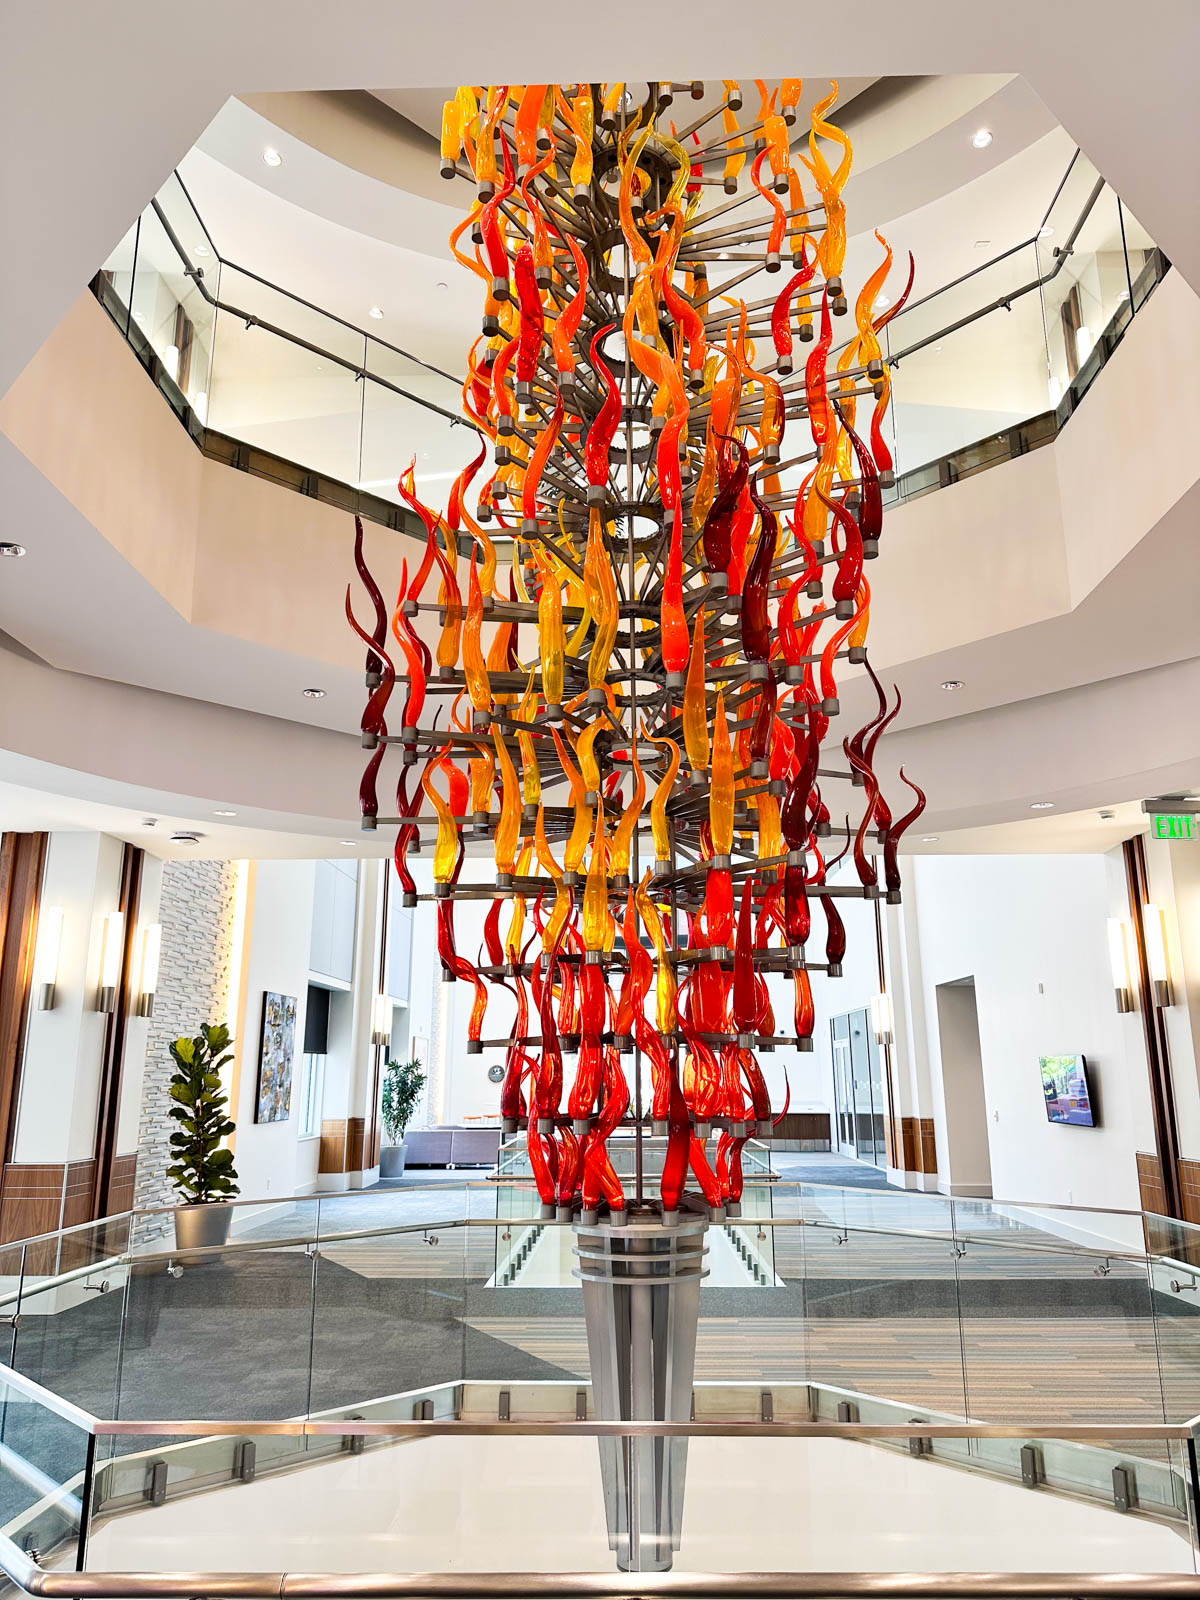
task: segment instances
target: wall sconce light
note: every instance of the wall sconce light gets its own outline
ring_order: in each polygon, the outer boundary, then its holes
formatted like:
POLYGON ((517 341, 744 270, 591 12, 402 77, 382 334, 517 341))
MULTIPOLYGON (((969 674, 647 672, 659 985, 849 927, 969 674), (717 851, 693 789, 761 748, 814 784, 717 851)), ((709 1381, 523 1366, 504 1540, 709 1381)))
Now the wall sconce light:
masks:
POLYGON ((891 1003, 889 994, 882 991, 875 995, 872 1001, 872 1015, 875 1040, 879 1045, 890 1045, 893 1041, 893 1024, 891 1003))
POLYGON ((385 1045, 390 1037, 392 1025, 392 1001, 388 995, 381 993, 376 995, 374 1002, 372 1032, 373 1045, 380 1046, 385 1045))
POLYGON ((42 1010, 54 1009, 64 910, 59 906, 45 906, 40 909, 34 964, 34 982, 37 987, 37 1009, 42 1010))
POLYGON ((1151 982, 1155 1006, 1160 1008, 1174 1005, 1174 999, 1167 956, 1165 920, 1162 908, 1148 901, 1142 908, 1147 965, 1151 982))
POLYGON ((112 911, 104 916, 102 935, 99 989, 96 1009, 102 1013, 111 1013, 114 1008, 117 989, 120 983, 124 940, 124 914, 120 911, 112 911))
POLYGON ((1124 920, 1118 917, 1110 917, 1107 921, 1107 927, 1110 965, 1118 1013, 1127 1013, 1133 1011, 1133 1000, 1129 966, 1127 930, 1124 920))
POLYGON ((162 929, 160 924, 149 924, 143 929, 142 936, 139 994, 137 1013, 140 1017, 148 1018, 152 1016, 159 974, 162 929))

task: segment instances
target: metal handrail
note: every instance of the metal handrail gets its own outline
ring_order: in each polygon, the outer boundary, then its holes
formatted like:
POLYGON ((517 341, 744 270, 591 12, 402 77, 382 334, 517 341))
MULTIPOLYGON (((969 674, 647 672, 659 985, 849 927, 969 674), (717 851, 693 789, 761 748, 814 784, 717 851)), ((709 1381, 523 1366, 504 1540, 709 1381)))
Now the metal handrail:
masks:
POLYGON ((359 1600, 578 1600, 651 1600, 820 1600, 918 1600, 918 1596, 938 1600, 1061 1600, 1061 1596, 1170 1600, 1195 1600, 1200 1594, 1200 1577, 1187 1574, 1087 1573, 1014 1574, 996 1573, 826 1573, 804 1572, 719 1573, 411 1573, 407 1574, 270 1572, 54 1572, 40 1567, 10 1539, 0 1535, 0 1570, 25 1593, 51 1600, 170 1600, 194 1600, 199 1593, 211 1600, 237 1600, 241 1597, 311 1600, 349 1596, 359 1600))

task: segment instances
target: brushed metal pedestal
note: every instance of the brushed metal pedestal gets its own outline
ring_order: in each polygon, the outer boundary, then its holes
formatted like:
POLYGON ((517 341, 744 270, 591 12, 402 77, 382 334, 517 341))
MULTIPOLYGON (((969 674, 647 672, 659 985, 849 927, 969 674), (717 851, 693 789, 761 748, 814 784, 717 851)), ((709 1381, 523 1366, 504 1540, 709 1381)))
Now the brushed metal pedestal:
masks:
MULTIPOLYGON (((657 1216, 633 1217, 623 1226, 577 1224, 575 1252, 582 1286, 595 1412, 604 1420, 686 1421, 690 1419, 701 1278, 704 1273, 706 1219, 686 1215, 669 1227, 657 1216)), ((688 1439, 609 1438, 598 1440, 610 1548, 615 1552, 618 1568, 625 1571, 668 1571, 680 1542, 688 1439)))

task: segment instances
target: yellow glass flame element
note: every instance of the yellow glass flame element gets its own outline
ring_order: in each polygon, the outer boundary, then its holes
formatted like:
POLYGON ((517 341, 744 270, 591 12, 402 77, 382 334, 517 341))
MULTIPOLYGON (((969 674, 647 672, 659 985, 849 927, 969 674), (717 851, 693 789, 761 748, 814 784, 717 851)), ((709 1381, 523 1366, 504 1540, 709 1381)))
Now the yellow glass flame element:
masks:
POLYGON ((469 573, 468 606, 462 639, 462 661, 465 680, 473 708, 477 711, 487 713, 491 708, 491 694, 490 683, 482 652, 481 637, 483 598, 476 565, 476 552, 473 551, 469 573))
POLYGON ((520 831, 521 811, 521 800, 519 780, 503 735, 497 729, 494 733, 494 744, 497 762, 501 776, 501 806, 494 839, 494 858, 498 872, 513 874, 520 831))
POLYGON ((584 887, 582 914, 582 931, 585 950, 599 950, 603 949, 608 911, 608 882, 604 808, 602 800, 596 807, 596 819, 591 858, 584 887))
POLYGON ((565 641, 562 612, 562 596, 558 577, 551 559, 535 548, 534 553, 542 583, 538 604, 538 620, 537 627, 542 679, 542 691, 547 706, 561 706, 563 693, 565 650, 565 641))
POLYGON ((660 1033, 666 1035, 675 1029, 677 1022, 675 999, 676 985, 674 970, 669 958, 665 934, 661 915, 650 899, 647 889, 651 874, 646 871, 635 893, 635 901, 644 926, 655 948, 657 961, 656 984, 657 1026, 660 1033))
POLYGON ((634 776, 633 790, 629 804, 623 812, 613 837, 611 867, 614 875, 627 877, 629 870, 632 837, 643 808, 645 793, 645 784, 634 739, 630 746, 630 752, 634 776))
POLYGON ((459 841, 459 832, 457 822, 447 802, 439 793, 432 783, 432 774, 435 769, 431 768, 424 773, 421 780, 423 788, 437 815, 438 826, 433 865, 433 876, 436 883, 450 883, 457 860, 459 841))
POLYGON ((651 806, 651 826, 657 862, 666 862, 670 861, 670 826, 666 811, 680 763, 680 750, 678 744, 668 737, 657 738, 647 733, 643 725, 643 736, 653 743, 666 747, 670 753, 667 771, 656 787, 651 806))

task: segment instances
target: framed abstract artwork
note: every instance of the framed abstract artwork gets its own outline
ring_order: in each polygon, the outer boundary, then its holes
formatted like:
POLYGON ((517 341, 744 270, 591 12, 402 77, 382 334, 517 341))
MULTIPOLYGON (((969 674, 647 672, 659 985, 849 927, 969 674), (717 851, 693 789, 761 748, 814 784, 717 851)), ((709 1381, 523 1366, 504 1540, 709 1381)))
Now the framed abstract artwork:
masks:
POLYGON ((297 1002, 295 997, 266 991, 263 998, 261 1032, 254 1121, 258 1124, 286 1121, 290 1116, 297 1002))

